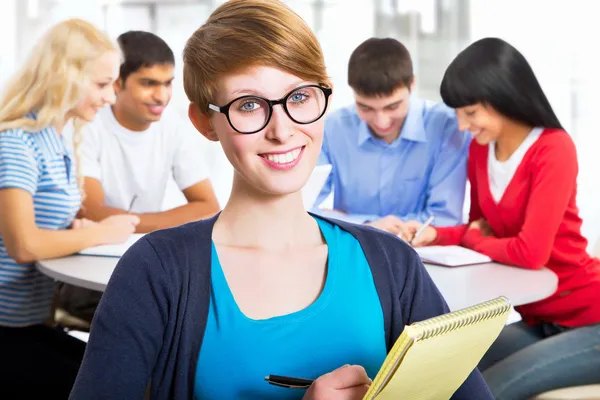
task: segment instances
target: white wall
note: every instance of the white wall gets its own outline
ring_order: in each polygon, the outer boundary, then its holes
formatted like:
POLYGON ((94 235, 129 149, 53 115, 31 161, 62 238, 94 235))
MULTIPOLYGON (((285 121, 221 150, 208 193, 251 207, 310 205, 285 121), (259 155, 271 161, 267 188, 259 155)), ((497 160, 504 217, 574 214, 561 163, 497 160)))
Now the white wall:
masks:
POLYGON ((13 39, 17 37, 16 3, 16 0, 0 0, 1 4, 0 9, 0 37, 8 39, 0 41, 0 87, 3 87, 6 81, 15 70, 17 41, 13 39))

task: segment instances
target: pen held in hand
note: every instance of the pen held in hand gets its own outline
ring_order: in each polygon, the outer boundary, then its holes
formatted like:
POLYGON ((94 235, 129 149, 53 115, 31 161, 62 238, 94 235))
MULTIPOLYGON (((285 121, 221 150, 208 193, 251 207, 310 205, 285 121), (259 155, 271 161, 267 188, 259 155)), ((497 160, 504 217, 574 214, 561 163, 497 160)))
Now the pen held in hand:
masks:
POLYGON ((135 202, 138 197, 138 195, 134 195, 130 203, 129 207, 127 211, 127 213, 131 213, 133 206, 135 202))
POLYGON ((276 375, 270 375, 265 377, 265 379, 269 384, 282 387, 296 389, 307 389, 312 385, 313 381, 309 379, 295 378, 276 375))
POLYGON ((410 241, 409 244, 412 244, 414 240, 418 238, 429 225, 434 221, 435 217, 435 216, 431 215, 427 220, 416 232, 413 237, 410 241))

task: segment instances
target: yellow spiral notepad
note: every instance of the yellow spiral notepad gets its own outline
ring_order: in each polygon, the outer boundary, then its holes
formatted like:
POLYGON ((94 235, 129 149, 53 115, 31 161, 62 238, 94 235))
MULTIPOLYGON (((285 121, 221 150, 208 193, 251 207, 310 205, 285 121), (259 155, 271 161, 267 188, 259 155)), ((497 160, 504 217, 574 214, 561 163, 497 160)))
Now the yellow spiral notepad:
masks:
POLYGON ((473 370, 504 327, 511 309, 510 302, 504 296, 493 300, 406 326, 389 353, 363 400, 411 399, 426 400, 438 400, 449 399, 473 370))

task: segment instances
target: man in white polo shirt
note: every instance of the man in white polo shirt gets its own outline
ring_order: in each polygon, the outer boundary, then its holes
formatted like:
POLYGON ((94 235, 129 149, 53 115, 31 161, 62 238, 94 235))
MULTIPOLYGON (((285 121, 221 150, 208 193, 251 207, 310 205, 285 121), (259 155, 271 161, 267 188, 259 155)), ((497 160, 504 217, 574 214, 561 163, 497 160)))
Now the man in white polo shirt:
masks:
POLYGON ((194 131, 188 121, 163 112, 171 99, 174 74, 174 53, 163 40, 152 33, 140 31, 130 31, 119 36, 118 41, 124 55, 124 61, 120 69, 120 76, 115 85, 117 99, 115 104, 99 111, 95 120, 86 126, 82 136, 81 151, 81 172, 85 178, 85 196, 81 216, 97 222, 110 215, 130 212, 139 216, 141 221, 136 230, 143 233, 179 225, 214 214, 220 209, 208 177, 208 172, 202 157, 202 137, 194 131), (187 200, 187 204, 170 210, 162 211, 168 181, 172 177, 187 200))
MULTIPOLYGON (((179 225, 212 215, 220 209, 208 177, 208 172, 202 157, 203 139, 187 121, 164 112, 172 96, 172 82, 174 78, 174 56, 172 51, 162 39, 152 33, 140 31, 130 31, 119 36, 118 41, 124 56, 119 78, 115 84, 117 99, 115 104, 100 110, 93 122, 84 127, 80 149, 80 172, 84 177, 85 196, 80 216, 96 222, 114 214, 133 213, 141 218, 136 232, 144 233, 179 225), (162 209, 169 178, 173 179, 187 200, 187 204, 168 210, 162 209)), ((60 283, 58 306, 74 316, 90 322, 97 306, 101 293, 60 283)))

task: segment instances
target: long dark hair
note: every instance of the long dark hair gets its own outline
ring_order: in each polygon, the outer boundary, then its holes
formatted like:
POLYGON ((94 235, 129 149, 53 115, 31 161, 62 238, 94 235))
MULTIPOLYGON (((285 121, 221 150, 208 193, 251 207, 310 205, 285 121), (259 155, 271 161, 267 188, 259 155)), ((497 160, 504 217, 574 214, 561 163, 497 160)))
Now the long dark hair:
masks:
POLYGON ((442 80, 440 92, 444 103, 453 108, 457 108, 482 103, 491 106, 498 112, 508 118, 535 127, 563 129, 540 85, 531 67, 525 58, 518 50, 508 43, 498 38, 484 38, 473 43, 461 52, 457 56, 449 65, 442 80))

